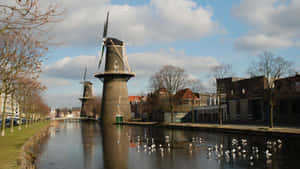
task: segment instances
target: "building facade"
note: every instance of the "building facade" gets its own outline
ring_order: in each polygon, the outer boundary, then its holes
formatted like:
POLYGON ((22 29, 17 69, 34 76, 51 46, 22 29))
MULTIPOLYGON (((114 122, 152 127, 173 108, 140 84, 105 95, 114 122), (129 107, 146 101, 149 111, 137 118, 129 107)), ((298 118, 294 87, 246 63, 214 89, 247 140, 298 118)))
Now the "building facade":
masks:
POLYGON ((269 102, 268 93, 274 93, 274 105, 273 120, 275 124, 290 125, 300 124, 300 75, 296 74, 295 76, 281 78, 275 81, 274 88, 268 90, 268 83, 267 79, 263 76, 254 77, 246 79, 236 78, 231 78, 217 79, 217 90, 222 96, 220 101, 227 105, 227 109, 229 114, 229 121, 234 122, 252 122, 256 123, 260 122, 264 123, 270 121, 270 106, 269 102))
POLYGON ((171 116, 174 115, 173 120, 177 122, 192 122, 192 113, 194 116, 195 122, 199 122, 205 119, 216 119, 212 116, 215 116, 218 109, 211 109, 212 106, 217 106, 219 102, 217 95, 214 93, 196 93, 192 92, 192 90, 188 88, 177 91, 175 95, 169 94, 167 90, 162 88, 148 95, 144 105, 142 111, 146 113, 149 117, 148 119, 152 121, 165 122, 171 122, 171 116), (203 107, 207 107, 207 110, 204 110, 203 107))
POLYGON ((221 103, 227 105, 227 110, 229 114, 228 121, 234 122, 238 121, 245 122, 256 121, 254 122, 261 121, 265 121, 268 117, 267 109, 266 104, 265 97, 265 91, 267 87, 267 79, 263 76, 257 76, 259 77, 254 77, 246 79, 236 78, 231 78, 217 79, 217 91, 221 97, 221 103))
POLYGON ((137 119, 142 117, 143 108, 143 104, 142 102, 145 98, 142 96, 129 96, 129 100, 131 111, 131 116, 133 119, 137 119))
MULTIPOLYGON (((14 117, 12 118, 19 117, 20 115, 20 107, 18 103, 15 98, 14 96, 12 100, 12 98, 11 95, 7 95, 6 102, 5 106, 6 118, 9 118, 14 117)), ((6 95, 2 94, 0 96, 0 115, 2 118, 2 115, 4 107, 4 102, 5 96, 6 95)))
POLYGON ((275 105, 275 112, 274 121, 278 124, 300 124, 300 75, 296 74, 297 75, 285 78, 282 78, 278 80, 275 81, 275 96, 276 100, 275 105))

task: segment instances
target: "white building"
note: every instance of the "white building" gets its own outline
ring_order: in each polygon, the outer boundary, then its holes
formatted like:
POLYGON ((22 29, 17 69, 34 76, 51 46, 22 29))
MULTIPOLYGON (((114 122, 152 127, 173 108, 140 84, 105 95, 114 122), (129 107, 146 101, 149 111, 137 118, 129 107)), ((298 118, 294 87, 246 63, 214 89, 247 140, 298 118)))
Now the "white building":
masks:
MULTIPOLYGON (((13 100, 12 99, 11 95, 8 95, 6 101, 6 106, 5 110, 6 114, 6 118, 15 117, 19 117, 20 108, 18 103, 15 98, 13 100), (12 100, 13 101, 13 106, 12 104, 12 100)), ((6 95, 2 94, 0 96, 0 118, 2 118, 2 114, 4 107, 4 100, 5 96, 6 95)))
POLYGON ((51 108, 50 114, 49 115, 51 119, 55 118, 56 116, 56 108, 51 108))

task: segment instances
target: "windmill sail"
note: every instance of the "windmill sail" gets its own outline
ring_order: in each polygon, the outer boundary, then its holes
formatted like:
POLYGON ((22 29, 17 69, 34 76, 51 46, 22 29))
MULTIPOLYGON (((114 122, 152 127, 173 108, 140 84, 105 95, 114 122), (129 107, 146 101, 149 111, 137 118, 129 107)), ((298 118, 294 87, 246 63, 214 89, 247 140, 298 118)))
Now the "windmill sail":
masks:
POLYGON ((108 24, 109 16, 109 12, 108 10, 106 20, 104 26, 103 34, 103 38, 106 38, 108 29, 108 24))
POLYGON ((83 81, 86 81, 86 79, 87 67, 85 67, 85 69, 83 77, 83 81))

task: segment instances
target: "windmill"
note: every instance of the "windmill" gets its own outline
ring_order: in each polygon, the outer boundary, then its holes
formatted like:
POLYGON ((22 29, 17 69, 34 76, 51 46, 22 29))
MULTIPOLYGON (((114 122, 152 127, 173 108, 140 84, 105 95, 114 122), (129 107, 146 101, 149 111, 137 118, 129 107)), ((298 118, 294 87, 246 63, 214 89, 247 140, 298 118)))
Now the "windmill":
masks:
POLYGON ((91 82, 86 80, 87 67, 85 67, 85 68, 82 81, 81 83, 83 84, 83 90, 82 97, 78 99, 82 102, 81 103, 80 117, 84 117, 95 116, 90 112, 92 104, 91 102, 93 99, 92 88, 92 84, 91 82))
POLYGON ((130 116, 130 106, 128 96, 127 82, 130 78, 135 76, 135 73, 131 72, 128 62, 125 50, 125 45, 121 40, 111 37, 107 37, 109 16, 109 12, 108 11, 104 25, 102 40, 102 47, 100 59, 98 65, 98 70, 100 69, 105 52, 105 59, 104 72, 99 72, 94 74, 95 77, 100 79, 103 83, 102 101, 101 108, 101 120, 102 124, 107 125, 115 123, 117 117, 122 117, 125 121, 129 120, 130 116))

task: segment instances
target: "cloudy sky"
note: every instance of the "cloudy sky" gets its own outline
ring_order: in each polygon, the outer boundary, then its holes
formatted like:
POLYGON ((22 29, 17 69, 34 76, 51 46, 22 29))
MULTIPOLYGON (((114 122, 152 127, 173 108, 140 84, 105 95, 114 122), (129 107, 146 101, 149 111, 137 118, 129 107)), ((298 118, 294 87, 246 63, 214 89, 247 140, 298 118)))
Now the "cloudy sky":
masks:
POLYGON ((170 64, 184 68, 190 76, 201 80, 205 85, 209 86, 209 72, 211 68, 222 63, 232 64, 236 76, 246 77, 246 70, 253 60, 257 60, 259 53, 264 50, 268 50, 293 62, 296 69, 300 66, 300 24, 299 20, 300 12, 300 0, 261 0, 257 1, 251 0, 84 0, 47 0, 51 2, 57 2, 65 11, 63 21, 55 25, 51 37, 61 45, 51 48, 44 66, 41 80, 49 89, 44 95, 50 107, 72 107, 80 105, 79 98, 82 92, 82 85, 80 84, 85 66, 88 67, 87 79, 93 82, 95 95, 102 95, 102 83, 93 77, 94 73, 102 70, 97 70, 98 54, 101 49, 101 41, 104 21, 108 10, 110 11, 110 16, 108 36, 118 38, 124 41, 126 45, 126 51, 132 71, 136 72, 136 77, 128 81, 129 95, 135 95, 149 91, 149 77, 163 65, 170 64))

